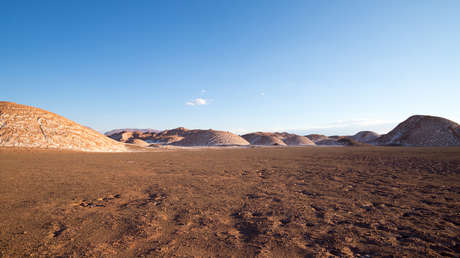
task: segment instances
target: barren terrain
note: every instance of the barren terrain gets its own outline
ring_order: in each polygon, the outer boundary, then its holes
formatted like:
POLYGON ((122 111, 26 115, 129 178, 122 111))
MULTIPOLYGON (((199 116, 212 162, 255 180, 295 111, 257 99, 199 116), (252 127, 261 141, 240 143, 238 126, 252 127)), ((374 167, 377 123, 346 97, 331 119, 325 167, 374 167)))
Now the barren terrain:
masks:
POLYGON ((110 153, 91 153, 10 148, 0 148, 0 256, 133 256, 234 256, 238 257, 371 256, 460 256, 460 148, 364 147, 267 147, 263 148, 214 148, 166 150, 154 152, 110 153))

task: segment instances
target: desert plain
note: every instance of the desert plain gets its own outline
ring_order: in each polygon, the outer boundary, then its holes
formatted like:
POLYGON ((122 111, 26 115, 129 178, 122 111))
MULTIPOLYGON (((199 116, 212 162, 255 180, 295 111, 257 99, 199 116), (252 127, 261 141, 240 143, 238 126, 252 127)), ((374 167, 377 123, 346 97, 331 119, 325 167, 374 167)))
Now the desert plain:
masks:
POLYGON ((118 153, 97 153, 0 147, 0 257, 53 256, 73 257, 82 256, 192 257, 363 257, 404 256, 411 257, 430 256, 459 257, 460 251, 460 147, 234 147, 171 149, 118 153))

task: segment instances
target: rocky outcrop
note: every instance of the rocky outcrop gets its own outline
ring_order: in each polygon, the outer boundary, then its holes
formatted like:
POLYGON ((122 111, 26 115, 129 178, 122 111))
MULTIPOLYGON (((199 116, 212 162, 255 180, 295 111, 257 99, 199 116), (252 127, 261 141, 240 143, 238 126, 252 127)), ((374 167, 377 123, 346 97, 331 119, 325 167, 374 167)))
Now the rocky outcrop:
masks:
POLYGON ((389 145, 412 146, 460 146, 460 128, 459 124, 447 119, 440 117, 421 115, 414 115, 401 123, 387 134, 380 137, 375 140, 375 143, 379 145, 389 145))
POLYGON ((87 127, 78 124, 70 120, 56 114, 37 108, 18 104, 10 102, 0 102, 0 146, 47 148, 62 149, 82 151, 113 152, 126 151, 126 146, 103 135, 87 127))
POLYGON ((287 145, 294 146, 303 146, 307 145, 312 146, 316 145, 315 143, 306 137, 304 136, 294 135, 284 138, 283 140, 287 145))
POLYGON ((151 144, 143 140, 139 139, 133 139, 128 142, 129 143, 137 146, 144 147, 149 147, 150 145, 151 144))
POLYGON ((355 135, 347 137, 355 141, 363 143, 369 143, 375 141, 380 135, 372 131, 361 131, 355 134, 355 135))
POLYGON ((312 141, 316 143, 316 142, 326 139, 327 139, 329 138, 325 135, 319 134, 311 134, 304 136, 306 137, 312 141))
POLYGON ((336 139, 331 138, 327 138, 325 139, 319 140, 314 144, 321 146, 327 145, 325 146, 338 146, 345 145, 341 143, 336 139))
POLYGON ((240 145, 249 145, 249 143, 241 137, 230 132, 211 130, 213 129, 205 130, 189 130, 182 127, 163 131, 157 133, 153 132, 129 131, 121 131, 109 136, 116 140, 129 143, 134 141, 134 139, 138 139, 150 144, 170 145, 181 146, 217 146, 240 145))
POLYGON ((229 132, 210 130, 188 130, 188 131, 177 136, 183 137, 181 140, 170 143, 173 145, 180 146, 221 146, 244 145, 250 145, 246 140, 239 136, 229 132))
POLYGON ((131 128, 127 128, 125 129, 114 129, 106 132, 103 134, 110 137, 113 135, 125 132, 132 132, 149 133, 157 133, 161 132, 161 130, 153 129, 139 129, 131 128))
POLYGON ((274 145, 278 145, 283 146, 288 145, 282 141, 279 137, 272 133, 269 133, 257 132, 255 133, 251 133, 243 135, 242 137, 246 140, 252 145, 268 145, 266 146, 274 145))
POLYGON ((274 132, 276 133, 266 132, 257 132, 246 134, 241 136, 253 145, 282 145, 280 146, 289 145, 293 146, 308 145, 314 145, 316 144, 306 137, 288 133, 284 132, 282 133, 274 132))

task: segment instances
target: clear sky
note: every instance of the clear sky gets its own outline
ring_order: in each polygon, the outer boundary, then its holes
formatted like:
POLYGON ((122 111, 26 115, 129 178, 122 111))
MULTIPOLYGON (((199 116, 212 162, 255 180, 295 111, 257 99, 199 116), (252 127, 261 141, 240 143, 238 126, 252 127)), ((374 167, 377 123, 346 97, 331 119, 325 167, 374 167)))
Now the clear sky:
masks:
POLYGON ((460 0, 353 1, 349 0, 313 1, 228 0, 138 1, 40 1, 0 0, 0 99, 43 108, 100 131, 118 128, 148 128, 163 129, 179 127, 228 130, 238 133, 262 130, 268 131, 285 130, 334 134, 347 134, 357 130, 368 129, 385 132, 412 114, 438 115, 460 123, 460 0))

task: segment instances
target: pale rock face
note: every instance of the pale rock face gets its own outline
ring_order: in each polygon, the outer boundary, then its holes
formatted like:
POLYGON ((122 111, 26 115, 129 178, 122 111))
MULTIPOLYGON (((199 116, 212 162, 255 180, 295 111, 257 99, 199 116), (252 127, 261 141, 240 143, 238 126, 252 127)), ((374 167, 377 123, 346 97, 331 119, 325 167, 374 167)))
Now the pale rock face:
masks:
POLYGON ((83 126, 56 114, 37 108, 9 102, 0 102, 0 146, 28 147, 47 148, 62 149, 82 151, 113 152, 127 151, 125 145, 115 141, 93 130, 83 126))

